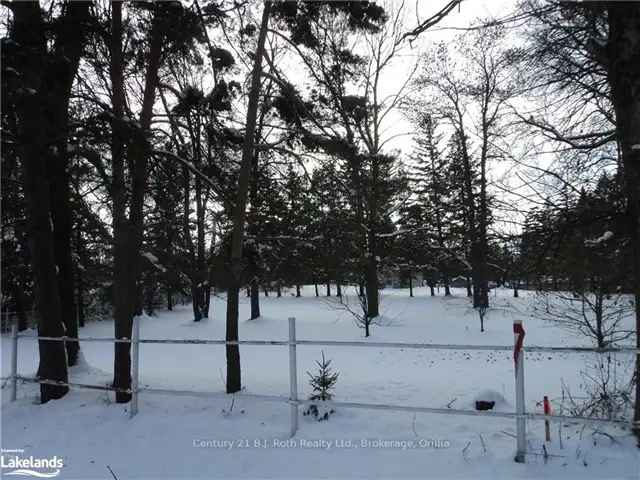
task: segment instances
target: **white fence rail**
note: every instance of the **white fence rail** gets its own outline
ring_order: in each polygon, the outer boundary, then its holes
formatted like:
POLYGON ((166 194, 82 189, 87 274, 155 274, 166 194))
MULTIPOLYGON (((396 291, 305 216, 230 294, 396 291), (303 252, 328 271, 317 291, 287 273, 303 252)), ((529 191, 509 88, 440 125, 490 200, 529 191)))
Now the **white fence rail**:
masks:
POLYGON ((12 328, 11 374, 9 378, 11 387, 10 396, 11 402, 17 399, 17 381, 66 386, 77 388, 131 393, 130 417, 138 413, 138 396, 140 392, 179 396, 189 396, 211 398, 228 396, 222 392, 201 392, 139 387, 139 349, 141 344, 282 346, 289 346, 289 396, 263 395, 242 393, 242 397, 264 401, 285 402, 290 405, 290 436, 294 436, 298 429, 299 406, 310 402, 298 399, 297 370, 297 346, 363 347, 441 350, 514 351, 515 390, 516 404, 515 412, 499 412, 352 402, 330 401, 325 403, 335 407, 449 415, 477 416, 491 418, 515 419, 517 436, 515 462, 525 463, 526 447, 526 420, 543 420, 559 422, 604 423, 631 427, 628 422, 608 419, 527 413, 525 406, 525 383, 524 376, 525 352, 567 353, 626 353, 640 355, 640 348, 624 347, 606 348, 523 346, 524 332, 521 321, 514 321, 514 345, 465 345, 422 343, 297 340, 295 318, 291 317, 289 321, 289 337, 288 341, 250 340, 231 341, 210 339, 164 339, 140 338, 139 319, 134 319, 131 339, 99 337, 50 337, 19 334, 15 323, 12 328), (20 338, 44 341, 64 341, 130 343, 132 372, 131 389, 123 389, 110 386, 56 381, 18 375, 18 342, 20 338))

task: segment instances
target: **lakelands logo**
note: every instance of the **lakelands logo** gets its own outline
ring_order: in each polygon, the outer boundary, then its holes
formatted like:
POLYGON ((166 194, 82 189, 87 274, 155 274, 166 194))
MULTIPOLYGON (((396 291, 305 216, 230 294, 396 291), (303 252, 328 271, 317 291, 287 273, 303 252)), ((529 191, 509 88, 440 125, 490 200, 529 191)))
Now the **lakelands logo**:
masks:
POLYGON ((27 457, 18 455, 24 453, 24 450, 18 449, 2 449, 0 460, 0 466, 2 470, 2 476, 27 476, 39 478, 52 478, 59 475, 64 465, 62 459, 57 456, 46 458, 39 458, 31 455, 27 457))

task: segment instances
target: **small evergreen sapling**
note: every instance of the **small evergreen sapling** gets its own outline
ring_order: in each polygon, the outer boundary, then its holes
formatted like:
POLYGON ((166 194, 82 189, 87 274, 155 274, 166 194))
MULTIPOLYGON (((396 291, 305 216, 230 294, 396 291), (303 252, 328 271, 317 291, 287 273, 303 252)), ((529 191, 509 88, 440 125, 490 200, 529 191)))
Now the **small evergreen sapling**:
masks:
MULTIPOLYGON (((331 366, 331 360, 326 360, 322 350, 322 361, 316 361, 318 368, 317 373, 313 374, 307 370, 307 374, 310 378, 309 383, 311 385, 313 392, 309 399, 313 401, 319 401, 321 402, 331 400, 333 393, 332 393, 338 378, 340 372, 333 372, 331 366)), ((313 415, 319 421, 328 420, 330 414, 334 413, 333 409, 325 410, 320 405, 320 409, 317 403, 312 403, 307 410, 303 412, 303 415, 313 415)))

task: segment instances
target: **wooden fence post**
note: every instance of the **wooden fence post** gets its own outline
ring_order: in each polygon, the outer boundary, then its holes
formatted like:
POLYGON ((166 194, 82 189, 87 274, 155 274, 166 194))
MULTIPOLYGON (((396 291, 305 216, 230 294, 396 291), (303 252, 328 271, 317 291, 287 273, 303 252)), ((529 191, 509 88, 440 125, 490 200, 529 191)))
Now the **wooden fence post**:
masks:
POLYGON ((289 325, 289 362, 290 384, 290 409, 291 421, 290 437, 295 436, 298 428, 298 406, 297 369, 296 346, 296 340, 295 317, 291 317, 288 319, 289 325))

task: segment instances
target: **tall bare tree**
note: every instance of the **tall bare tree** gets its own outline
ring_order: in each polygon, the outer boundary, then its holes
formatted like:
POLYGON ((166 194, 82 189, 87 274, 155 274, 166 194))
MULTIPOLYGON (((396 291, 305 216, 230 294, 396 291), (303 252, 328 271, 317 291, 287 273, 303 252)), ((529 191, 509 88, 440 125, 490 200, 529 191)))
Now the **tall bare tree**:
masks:
POLYGON ((460 37, 453 48, 440 44, 424 62, 424 70, 417 83, 426 92, 430 109, 452 128, 459 148, 463 170, 464 207, 469 251, 469 259, 472 269, 474 307, 488 307, 488 227, 490 220, 488 182, 489 161, 501 157, 502 151, 497 146, 505 129, 506 102, 518 92, 511 76, 511 68, 519 56, 518 51, 505 46, 503 29, 495 27, 472 32, 460 37))

